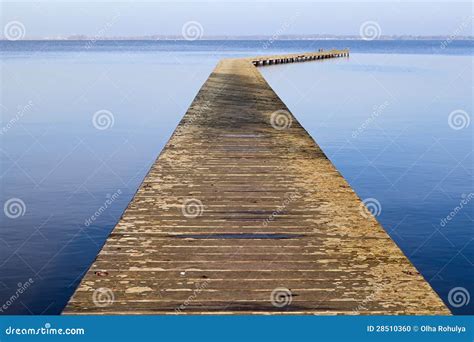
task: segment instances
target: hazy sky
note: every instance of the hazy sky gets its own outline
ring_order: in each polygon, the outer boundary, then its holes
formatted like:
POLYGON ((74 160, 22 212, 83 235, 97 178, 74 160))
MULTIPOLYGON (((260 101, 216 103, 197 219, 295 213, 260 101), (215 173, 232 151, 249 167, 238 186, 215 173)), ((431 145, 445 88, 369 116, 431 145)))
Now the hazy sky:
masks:
POLYGON ((358 35, 361 24, 368 20, 377 22, 383 35, 405 34, 420 35, 449 35, 461 30, 460 35, 472 35, 472 2, 435 1, 409 2, 398 1, 394 2, 383 1, 361 2, 352 1, 334 2, 308 1, 304 2, 246 1, 237 2, 225 1, 198 2, 126 1, 121 2, 109 1, 88 2, 84 1, 0 1, 2 37, 5 25, 12 21, 18 21, 24 25, 26 33, 25 38, 64 36, 80 34, 93 36, 99 33, 106 36, 133 36, 159 34, 180 35, 184 24, 189 21, 198 21, 203 28, 203 37, 215 35, 245 35, 264 34, 271 35, 277 32, 288 34, 329 34, 358 35))

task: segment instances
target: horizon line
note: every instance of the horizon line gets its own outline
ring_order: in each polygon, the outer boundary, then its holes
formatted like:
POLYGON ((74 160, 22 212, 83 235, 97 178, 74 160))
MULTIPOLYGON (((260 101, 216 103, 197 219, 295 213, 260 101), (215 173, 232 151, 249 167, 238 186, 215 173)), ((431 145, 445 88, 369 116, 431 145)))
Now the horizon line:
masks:
MULTIPOLYGON (((54 36, 23 38, 16 41, 90 41, 88 40, 99 41, 128 40, 157 40, 192 41, 233 40, 237 41, 242 40, 252 40, 256 41, 263 40, 280 41, 303 40, 368 40, 358 35, 335 35, 327 34, 288 35, 276 37, 269 35, 214 35, 194 40, 187 39, 181 35, 151 35, 129 36, 120 36, 102 37, 76 34, 65 36, 54 36)), ((447 39, 454 41, 474 40, 474 35, 457 36, 447 35, 417 35, 403 34, 401 35, 382 35, 374 40, 442 40, 447 39)), ((5 37, 0 37, 0 41, 13 41, 5 37)))

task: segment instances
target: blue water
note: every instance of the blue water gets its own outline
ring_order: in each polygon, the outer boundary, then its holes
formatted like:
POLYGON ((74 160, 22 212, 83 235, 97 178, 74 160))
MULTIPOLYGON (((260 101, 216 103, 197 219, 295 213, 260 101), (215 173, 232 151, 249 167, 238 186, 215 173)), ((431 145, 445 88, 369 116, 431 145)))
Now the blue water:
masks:
POLYGON ((473 123, 457 131, 449 126, 448 115, 455 110, 464 110, 472 118, 472 41, 451 42, 445 49, 440 41, 295 41, 275 42, 265 49, 265 42, 251 41, 226 42, 219 41, 176 42, 172 41, 44 42, 10 42, 0 41, 1 80, 0 107, 2 118, 0 129, 0 202, 3 206, 12 198, 21 200, 19 217, 0 216, 0 305, 9 304, 0 314, 56 314, 60 312, 99 250, 148 170, 215 64, 222 58, 345 47, 351 48, 351 58, 261 68, 262 73, 303 125, 311 134, 362 199, 375 198, 380 204, 381 211, 377 218, 418 269, 456 314, 474 313, 474 298, 460 306, 447 300, 451 289, 461 287, 474 297, 473 202, 469 194, 474 193, 473 172, 473 123), (94 113, 103 110, 114 123, 104 130, 94 127, 94 113), (467 203, 444 226, 441 221, 464 199, 467 203), (87 220, 106 202, 108 208, 92 222, 87 220), (26 283, 28 288, 17 298, 10 299, 26 283))

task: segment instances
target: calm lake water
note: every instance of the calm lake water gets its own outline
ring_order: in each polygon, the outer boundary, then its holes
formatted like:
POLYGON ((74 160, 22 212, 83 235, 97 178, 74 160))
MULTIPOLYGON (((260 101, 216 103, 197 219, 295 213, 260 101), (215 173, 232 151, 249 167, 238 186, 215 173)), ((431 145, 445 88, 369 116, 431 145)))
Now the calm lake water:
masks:
POLYGON ((474 177, 472 103, 473 41, 452 42, 443 49, 441 41, 297 41, 275 42, 265 49, 265 43, 256 41, 142 42, 133 41, 85 42, 10 42, 0 41, 1 80, 0 107, 2 119, 0 127, 0 202, 5 209, 0 216, 0 306, 9 303, 1 314, 55 314, 60 313, 180 119, 220 58, 350 47, 352 57, 318 62, 272 66, 260 69, 267 80, 318 143, 361 198, 374 208, 381 224, 452 310, 461 314, 474 313, 474 177), (108 208, 91 223, 87 220, 106 202, 108 208), (110 121, 97 122, 92 119, 97 111, 110 121), (10 300, 19 288, 26 288, 18 298, 10 300))

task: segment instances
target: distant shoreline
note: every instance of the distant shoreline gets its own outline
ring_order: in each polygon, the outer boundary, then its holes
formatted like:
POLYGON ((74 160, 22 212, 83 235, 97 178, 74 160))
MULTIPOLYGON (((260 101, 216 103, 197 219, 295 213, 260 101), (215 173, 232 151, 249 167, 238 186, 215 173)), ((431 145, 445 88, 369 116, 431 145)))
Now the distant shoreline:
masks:
MULTIPOLYGON (((212 36, 195 40, 188 40, 180 36, 150 36, 128 37, 107 37, 85 36, 69 36, 67 37, 54 37, 32 38, 17 40, 20 41, 99 41, 263 41, 267 40, 278 41, 287 41, 322 40, 330 41, 334 40, 361 41, 365 41, 359 36, 295 36, 279 37, 276 39, 271 36, 237 36, 233 37, 221 36, 212 36)), ((459 36, 455 37, 449 36, 383 36, 374 40, 385 41, 421 41, 440 40, 461 41, 469 41, 474 40, 474 36, 459 36)), ((0 41, 11 41, 4 38, 0 38, 0 41)))

